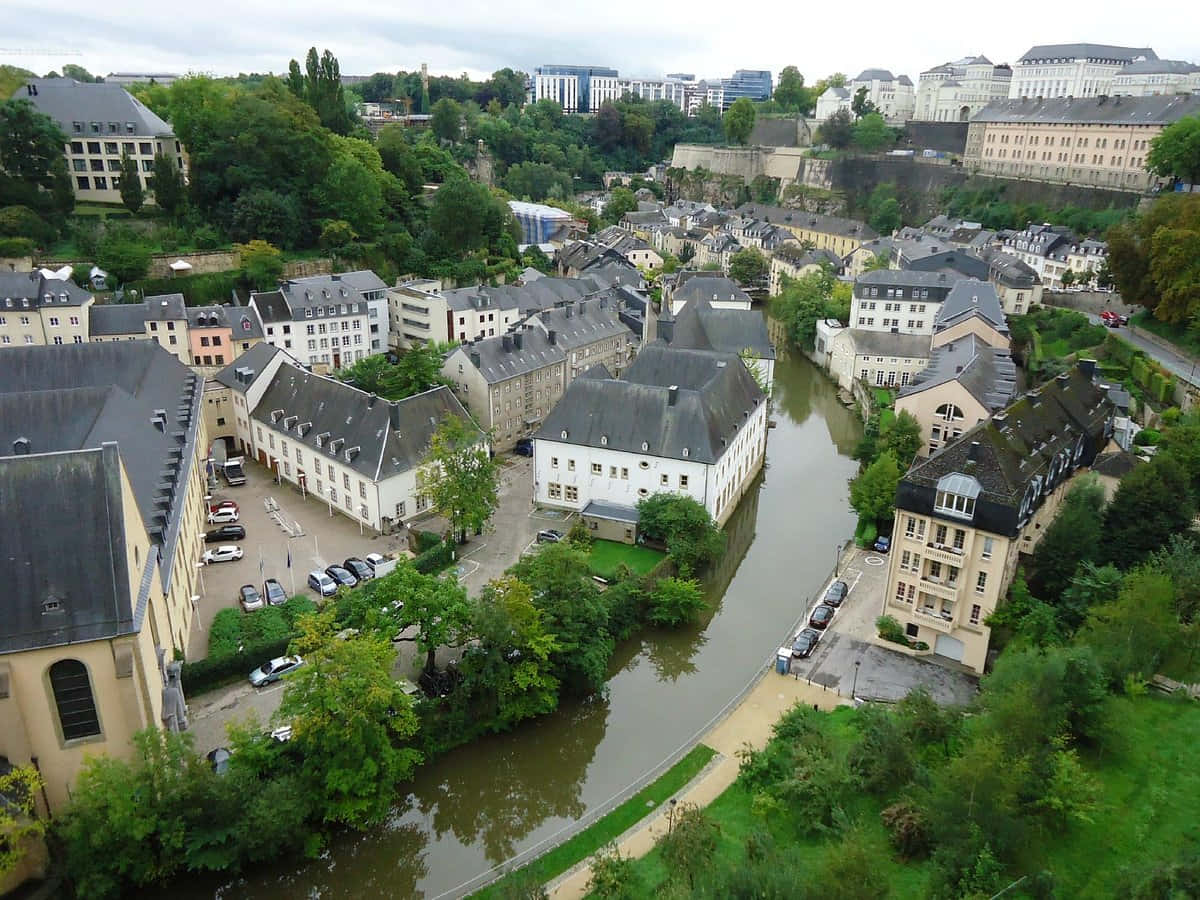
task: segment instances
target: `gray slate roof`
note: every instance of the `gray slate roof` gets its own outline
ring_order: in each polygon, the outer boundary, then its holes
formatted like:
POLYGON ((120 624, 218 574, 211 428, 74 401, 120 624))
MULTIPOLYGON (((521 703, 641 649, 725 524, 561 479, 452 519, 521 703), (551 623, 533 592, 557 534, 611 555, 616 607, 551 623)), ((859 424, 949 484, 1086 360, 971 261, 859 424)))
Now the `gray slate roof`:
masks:
POLYGON ((1200 66, 1190 62, 1178 60, 1167 60, 1149 59, 1131 63, 1125 66, 1118 72, 1117 76, 1149 74, 1189 74, 1200 71, 1200 66))
POLYGON ((711 277, 694 275, 678 283, 671 296, 671 302, 689 302, 693 300, 702 299, 731 302, 750 302, 751 298, 736 282, 726 277, 717 275, 711 277))
POLYGON ((22 83, 12 98, 29 100, 41 112, 56 121, 68 139, 75 137, 98 139, 109 137, 114 140, 134 136, 156 136, 174 134, 170 125, 117 84, 93 83, 82 83, 72 79, 59 78, 55 79, 34 79, 22 83), (101 134, 91 134, 90 122, 100 122, 101 134), (119 123, 119 134, 109 134, 108 123, 119 123), (73 122, 81 122, 84 126, 83 134, 75 135, 73 122), (126 123, 133 123, 136 129, 133 136, 126 132, 126 123), (29 95, 26 84, 32 84, 36 89, 36 95, 29 95))
POLYGON ((854 82, 873 81, 877 80, 882 82, 886 82, 894 80, 894 76, 889 70, 877 68, 870 68, 862 71, 853 79, 854 82))
POLYGON ((1053 59, 1111 59, 1129 62, 1140 56, 1150 59, 1158 59, 1152 48, 1136 48, 1088 43, 1067 43, 1065 44, 1036 45, 1019 58, 1019 62, 1025 63, 1053 59))
POLYGON ((642 454, 712 464, 720 458, 748 417, 766 398, 737 355, 706 351, 678 349, 656 342, 644 348, 622 379, 576 378, 536 432, 535 438, 642 454))
POLYGON ((240 355, 236 360, 213 375, 213 380, 243 393, 264 372, 267 365, 274 356, 285 351, 267 343, 258 343, 240 355))
POLYGON ((79 307, 91 298, 91 294, 68 280, 49 279, 36 272, 0 272, 0 302, 11 299, 15 302, 11 308, 22 307, 21 300, 29 300, 29 309, 45 306, 79 307))
POLYGON ((860 329, 850 329, 849 333, 854 343, 856 355, 904 358, 929 358, 931 342, 929 335, 895 333, 860 329))
POLYGON ((1182 118, 1200 113, 1200 96, 1171 94, 1140 97, 1054 98, 1039 100, 1035 98, 998 100, 988 104, 971 119, 971 123, 1059 123, 1133 125, 1171 124, 1182 118))
POLYGON ((555 331, 556 345, 568 351, 626 334, 630 331, 619 318, 619 300, 611 290, 606 295, 565 305, 541 312, 531 318, 529 323, 533 328, 526 328, 526 334, 540 327, 543 332, 555 331))
POLYGON ((934 320, 934 329, 935 333, 953 326, 974 316, 979 316, 1003 334, 1008 334, 1008 328, 1005 316, 994 286, 988 282, 974 279, 962 279, 954 286, 938 310, 934 320))
POLYGON ((476 367, 487 384, 496 384, 565 360, 566 353, 564 348, 551 343, 547 334, 536 328, 484 339, 456 349, 448 360, 475 365, 471 354, 478 354, 479 362, 476 367))
POLYGON ((856 292, 860 286, 902 287, 943 287, 952 286, 958 278, 945 272, 937 272, 912 269, 876 269, 860 274, 855 282, 856 292))
POLYGON ((706 297, 689 301, 674 319, 666 318, 660 319, 658 328, 660 336, 673 347, 715 351, 738 354, 749 349, 756 358, 775 359, 775 350, 770 342, 764 317, 758 310, 715 309, 706 297))
POLYGON ((857 220, 753 203, 748 203, 737 207, 734 214, 747 218, 754 218, 775 224, 842 236, 857 238, 862 241, 872 240, 880 236, 863 222, 857 220))
POLYGON ((464 409, 447 387, 440 386, 401 401, 388 401, 328 377, 316 375, 294 365, 281 365, 251 416, 256 423, 303 448, 311 454, 334 460, 375 482, 411 470, 424 462, 433 432, 448 414, 470 421, 464 409), (284 411, 273 423, 272 412, 284 411), (319 448, 316 440, 327 435, 319 448))
POLYGON ((107 336, 129 334, 145 334, 147 321, 182 320, 189 318, 181 293, 149 297, 140 303, 93 305, 89 318, 89 328, 92 335, 107 336))
POLYGON ((946 344, 933 351, 928 366, 914 377, 912 383, 901 388, 899 396, 904 397, 956 380, 990 412, 1002 409, 1012 402, 1017 390, 1016 369, 1009 351, 992 347, 972 334, 963 339, 946 344))
POLYGON ((822 263, 828 263, 836 269, 841 267, 843 263, 842 258, 832 251, 826 249, 808 250, 796 241, 782 245, 773 251, 773 256, 784 260, 799 268, 809 265, 818 265, 822 263))

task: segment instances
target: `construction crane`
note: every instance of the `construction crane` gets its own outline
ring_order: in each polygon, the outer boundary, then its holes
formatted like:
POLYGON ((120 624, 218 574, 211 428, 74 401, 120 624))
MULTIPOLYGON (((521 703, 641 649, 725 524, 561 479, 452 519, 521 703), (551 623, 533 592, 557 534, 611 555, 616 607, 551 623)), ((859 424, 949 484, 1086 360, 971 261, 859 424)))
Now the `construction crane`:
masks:
POLYGON ((0 48, 0 55, 21 56, 61 56, 80 57, 84 54, 78 51, 60 50, 27 49, 17 48, 0 48))

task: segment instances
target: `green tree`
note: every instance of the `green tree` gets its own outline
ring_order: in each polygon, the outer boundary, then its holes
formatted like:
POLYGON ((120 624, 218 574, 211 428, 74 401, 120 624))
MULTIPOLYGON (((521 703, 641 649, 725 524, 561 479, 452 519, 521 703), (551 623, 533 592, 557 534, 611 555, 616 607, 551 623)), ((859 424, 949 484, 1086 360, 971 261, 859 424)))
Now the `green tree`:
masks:
POLYGON ((1069 586, 1080 564, 1086 561, 1094 561, 1101 552, 1105 497, 1103 486, 1093 476, 1079 479, 1070 487, 1058 512, 1038 543, 1032 557, 1030 582, 1035 593, 1052 601, 1060 597, 1069 586))
POLYGON ((908 410, 902 410, 880 433, 880 449, 891 454, 897 462, 897 466, 906 472, 917 453, 924 447, 920 423, 908 410))
POLYGON ((301 75, 298 63, 293 58, 289 67, 288 87, 294 95, 303 100, 316 112, 323 126, 340 135, 348 134, 352 127, 352 123, 341 78, 339 62, 327 48, 319 57, 316 48, 312 46, 307 54, 305 62, 305 73, 301 75))
POLYGON ((860 120, 869 115, 877 112, 877 107, 868 98, 869 92, 868 88, 864 86, 857 89, 852 99, 850 107, 856 121, 860 120))
POLYGON ((408 140, 406 129, 400 125, 388 125, 380 129, 376 142, 376 149, 380 156, 384 169, 395 177, 410 198, 420 194, 425 179, 420 162, 413 146, 408 140))
POLYGON ((282 247, 295 247, 299 242, 301 205, 298 197, 265 188, 257 188, 246 192, 237 198, 232 207, 230 234, 235 240, 248 241, 260 240, 282 247))
POLYGON ((699 612, 706 604, 700 583, 692 579, 672 578, 662 578, 657 583, 651 596, 649 619, 654 625, 674 628, 694 621, 699 612))
POLYGON ((418 492, 429 499, 431 507, 449 521, 452 532, 465 544, 469 530, 479 532, 491 517, 498 504, 499 462, 491 456, 485 439, 472 422, 459 416, 447 415, 434 433, 426 463, 417 474, 418 492))
POLYGON ((110 228, 100 242, 97 253, 97 264, 122 284, 144 278, 149 268, 151 254, 149 249, 138 236, 123 229, 114 229, 110 228))
POLYGON ((881 115, 876 112, 868 112, 857 121, 853 128, 853 143, 866 152, 873 152, 881 149, 895 142, 895 132, 886 123, 881 115))
POLYGON ((836 280, 830 267, 823 265, 819 271, 808 273, 797 279, 783 277, 781 292, 772 302, 772 314, 785 323, 790 338, 795 344, 810 350, 814 347, 817 321, 823 318, 837 318, 845 322, 849 314, 849 304, 835 299, 836 280))
POLYGON ((368 598, 387 612, 382 628, 399 636, 396 640, 415 643, 418 650, 426 655, 424 670, 431 673, 436 671, 436 651, 441 647, 457 647, 465 643, 471 635, 472 606, 463 588, 454 580, 420 573, 411 564, 403 563, 387 576, 372 583, 368 598))
POLYGON ((438 258, 457 258, 475 251, 497 247, 503 235, 516 237, 516 225, 508 206, 493 195, 485 186, 466 180, 455 180, 443 185, 434 197, 428 217, 427 245, 431 256, 438 258))
POLYGON ((589 896, 595 897, 599 900, 637 900, 644 895, 644 889, 639 872, 632 857, 622 856, 617 844, 613 843, 601 848, 591 859, 588 887, 589 896))
POLYGON ((731 257, 729 267, 729 276, 743 286, 753 288, 762 287, 766 281, 769 271, 769 264, 765 256, 756 248, 750 247, 736 253, 731 257))
POLYGON ((155 204, 170 216, 176 218, 181 216, 187 205, 187 189, 181 172, 172 158, 164 153, 159 153, 154 157, 152 188, 155 204))
POLYGON ((736 99, 723 116, 723 125, 728 142, 739 144, 744 144, 748 141, 754 126, 756 115, 753 103, 746 96, 736 99))
POLYGON ((38 794, 43 784, 41 775, 34 766, 23 765, 14 767, 0 775, 0 798, 5 798, 0 804, 0 848, 0 878, 4 878, 14 871, 28 852, 31 843, 38 841, 45 832, 46 822, 38 817, 36 807, 38 794))
POLYGON ((698 879, 712 868, 720 834, 720 828, 703 809, 691 803, 683 802, 674 807, 671 813, 671 822, 667 832, 660 835, 656 841, 657 847, 672 876, 686 882, 688 890, 695 890, 698 879))
POLYGON ((283 271, 282 251, 264 240, 253 240, 246 244, 236 244, 234 248, 238 254, 243 272, 248 282, 260 291, 275 288, 283 271))
POLYGON ((277 716, 292 727, 292 740, 301 752, 301 774, 322 809, 324 820, 363 829, 387 819, 399 783, 409 778, 422 757, 418 751, 398 746, 415 736, 419 726, 409 698, 391 674, 396 652, 385 638, 358 636, 343 640, 335 637, 334 610, 300 617, 300 634, 293 643, 293 649, 304 657, 305 664, 289 676, 277 716))
POLYGON ((453 100, 449 98, 441 98, 433 105, 431 115, 430 126, 433 133, 439 140, 450 143, 458 141, 461 135, 463 117, 461 107, 453 100))
POLYGON ((1200 183, 1200 116, 1194 115, 1182 118, 1163 129, 1161 133, 1151 141, 1151 147, 1146 159, 1146 169, 1163 178, 1178 177, 1181 181, 1192 184, 1200 183))
POLYGON ((1175 608, 1175 592, 1169 576, 1152 572, 1140 572, 1127 576, 1117 600, 1091 608, 1080 634, 1081 641, 1094 650, 1112 686, 1120 688, 1130 676, 1147 679, 1155 673, 1179 631, 1179 622, 1175 608))
POLYGON ((691 497, 667 492, 658 492, 639 501, 637 505, 639 513, 639 532, 647 537, 664 542, 681 578, 686 578, 718 559, 724 551, 724 536, 703 505, 691 497))
POLYGON ((892 520, 895 503, 895 496, 900 477, 900 472, 894 456, 889 452, 882 452, 878 458, 850 483, 850 503, 860 517, 877 523, 892 520))
POLYGON ((343 220, 326 220, 322 227, 319 243, 322 248, 335 252, 344 252, 352 246, 359 236, 350 223, 343 220))
POLYGON ((74 208, 74 197, 63 154, 66 137, 51 118, 42 114, 27 100, 9 100, 0 105, 0 207, 19 205, 28 207, 57 224, 74 208))
POLYGON ((103 80, 101 77, 92 75, 86 68, 70 63, 62 65, 62 77, 72 79, 86 83, 97 83, 103 80))
POLYGON ((1116 492, 1105 511, 1102 531, 1104 552, 1107 559, 1123 569, 1128 569, 1140 562, 1152 552, 1166 545, 1173 534, 1186 532, 1190 528, 1195 509, 1185 469, 1169 454, 1157 455, 1150 463, 1136 467, 1122 479, 1116 492))
POLYGON ((811 90, 805 87, 804 78, 796 66, 788 65, 781 72, 773 96, 781 108, 787 111, 793 111, 806 115, 810 113, 815 102, 815 98, 811 90))
POLYGON ((139 173, 137 161, 126 154, 122 156, 120 167, 119 190, 123 205, 132 213, 136 215, 141 209, 145 201, 145 194, 139 173))
POLYGON ((370 145, 352 138, 338 139, 334 157, 324 178, 316 193, 316 198, 325 214, 325 218, 345 220, 361 235, 371 237, 377 234, 382 225, 383 189, 381 182, 382 166, 378 153, 370 145), (378 171, 372 171, 372 165, 377 166, 378 171))
POLYGON ((604 220, 610 224, 616 224, 628 212, 637 211, 637 201, 632 191, 626 188, 618 188, 612 189, 610 201, 604 208, 604 220))
POLYGON ((819 135, 820 141, 835 149, 844 149, 849 146, 854 138, 854 126, 849 112, 844 109, 839 109, 829 116, 821 125, 819 129, 819 135))

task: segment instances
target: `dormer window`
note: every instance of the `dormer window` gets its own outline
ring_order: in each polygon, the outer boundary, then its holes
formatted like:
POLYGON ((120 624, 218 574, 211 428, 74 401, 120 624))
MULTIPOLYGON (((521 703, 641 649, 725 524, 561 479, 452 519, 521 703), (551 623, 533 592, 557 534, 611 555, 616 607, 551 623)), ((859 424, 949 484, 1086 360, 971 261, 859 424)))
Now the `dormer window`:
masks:
POLYGON ((935 512, 960 518, 972 519, 974 515, 976 500, 982 488, 976 478, 958 473, 953 473, 940 479, 938 483, 934 508, 935 512))
POLYGON ((607 446, 608 442, 608 438, 607 435, 602 435, 600 439, 601 446, 607 446))

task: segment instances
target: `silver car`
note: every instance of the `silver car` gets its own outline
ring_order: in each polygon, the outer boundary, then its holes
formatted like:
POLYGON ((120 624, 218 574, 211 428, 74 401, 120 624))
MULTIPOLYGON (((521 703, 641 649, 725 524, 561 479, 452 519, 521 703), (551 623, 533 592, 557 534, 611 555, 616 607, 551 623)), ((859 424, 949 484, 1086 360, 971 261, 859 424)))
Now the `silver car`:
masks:
POLYGON ((273 659, 252 671, 249 676, 250 683, 255 687, 261 687, 279 680, 283 676, 295 670, 305 663, 301 656, 286 656, 273 659))

